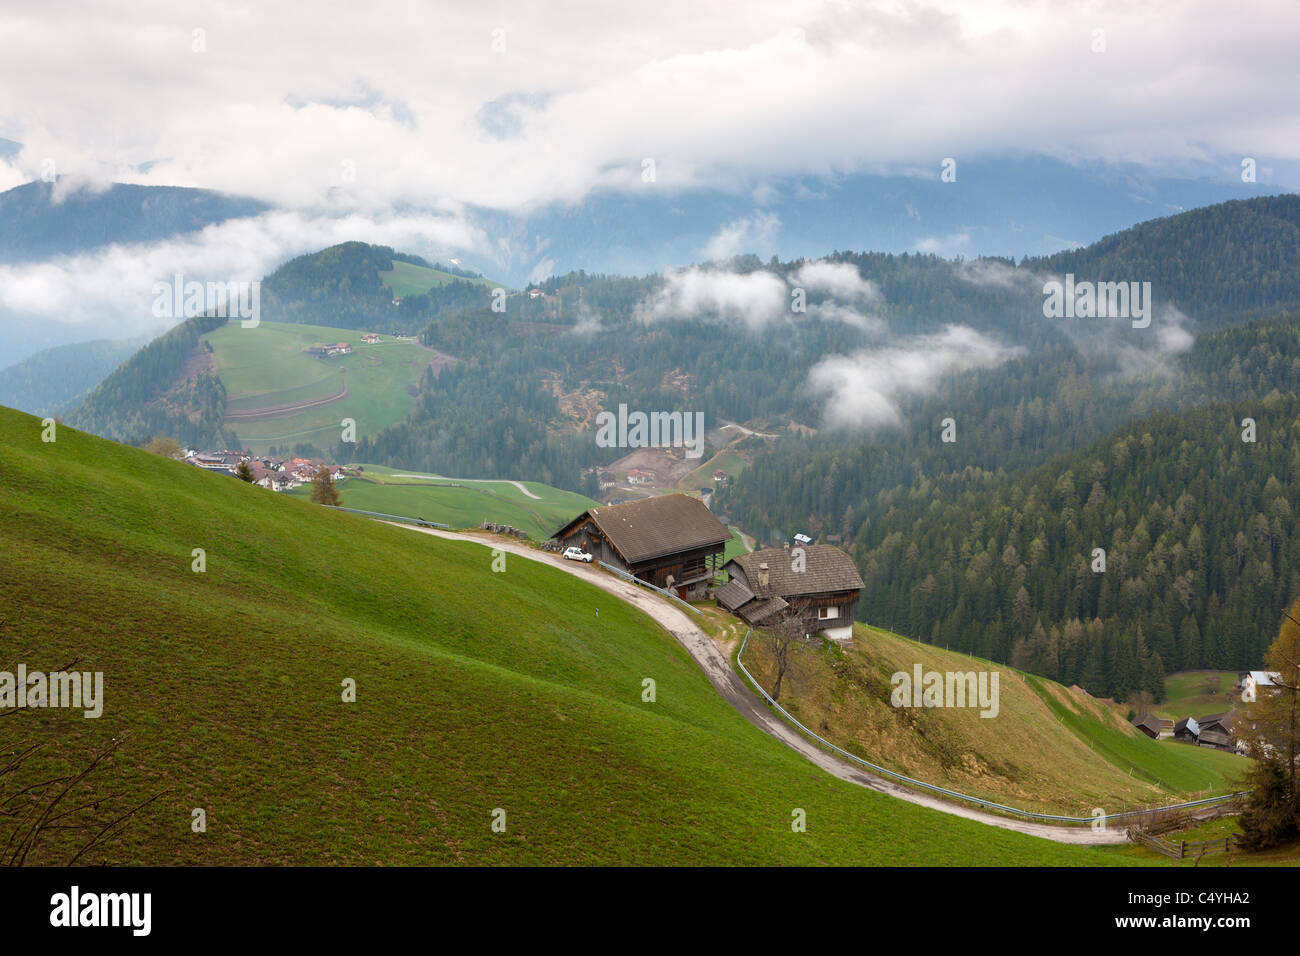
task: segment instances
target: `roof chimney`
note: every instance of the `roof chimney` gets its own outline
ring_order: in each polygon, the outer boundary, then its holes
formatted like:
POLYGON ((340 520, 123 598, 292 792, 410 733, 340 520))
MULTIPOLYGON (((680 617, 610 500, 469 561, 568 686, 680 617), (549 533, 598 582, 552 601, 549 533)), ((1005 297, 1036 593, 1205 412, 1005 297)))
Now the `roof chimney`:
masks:
POLYGON ((766 590, 769 585, 769 570, 767 562, 760 563, 757 580, 760 589, 766 590))

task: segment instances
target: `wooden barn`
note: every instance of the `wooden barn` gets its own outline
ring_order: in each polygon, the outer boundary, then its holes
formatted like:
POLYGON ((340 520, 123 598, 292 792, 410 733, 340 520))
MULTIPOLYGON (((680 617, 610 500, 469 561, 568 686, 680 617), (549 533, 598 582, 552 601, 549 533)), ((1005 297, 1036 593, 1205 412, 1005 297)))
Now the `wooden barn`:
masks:
POLYGON ((1233 731, 1234 721, 1234 714, 1229 711, 1200 718, 1197 722, 1199 729, 1197 745, 1234 753, 1237 748, 1237 741, 1233 731))
POLYGON ((797 615, 804 623, 808 634, 818 633, 834 641, 851 641, 854 610, 864 584, 851 558, 844 551, 829 545, 808 544, 797 548, 769 549, 736 556, 723 567, 732 579, 715 594, 719 604, 752 625, 761 626, 784 616, 797 615))
POLYGON ((1193 717, 1179 719, 1175 724, 1173 736, 1176 741, 1197 744, 1200 733, 1199 722, 1193 717))
POLYGON ((699 499, 684 494, 673 493, 587 510, 558 530, 553 537, 565 547, 576 546, 592 554, 595 558, 656 586, 672 590, 683 598, 703 597, 716 574, 731 533, 699 499))
POLYGON ((1139 718, 1135 718, 1132 723, 1138 729, 1151 739, 1158 739, 1162 731, 1163 727, 1162 721, 1157 717, 1149 714, 1139 718))

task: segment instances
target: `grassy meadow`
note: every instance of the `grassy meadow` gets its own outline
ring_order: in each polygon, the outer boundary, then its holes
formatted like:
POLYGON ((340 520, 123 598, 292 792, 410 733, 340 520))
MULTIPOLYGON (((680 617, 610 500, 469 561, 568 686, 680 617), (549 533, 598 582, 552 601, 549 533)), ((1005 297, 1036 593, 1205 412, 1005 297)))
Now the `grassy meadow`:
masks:
MULTIPOLYGON (((751 726, 720 699, 675 639, 630 606, 556 569, 515 557, 497 574, 487 550, 336 512, 61 427, 55 442, 43 443, 39 419, 0 408, 0 658, 48 671, 69 663, 104 675, 104 716, 91 721, 69 710, 18 710, 0 722, 0 745, 9 755, 30 742, 42 745, 10 787, 83 766, 115 737, 121 749, 80 784, 78 796, 100 801, 75 817, 97 824, 151 797, 158 797, 83 861, 96 864, 670 864, 1059 865, 1138 862, 981 826, 839 782, 751 726), (206 810, 207 832, 191 832, 193 809, 206 810), (807 832, 791 832, 793 810, 807 811, 807 832), (646 677, 657 683, 654 703, 641 699, 646 677), (505 832, 490 826, 497 810, 505 812, 505 832), (348 680, 355 681, 356 701, 341 698, 348 680)), ((40 841, 31 863, 64 863, 79 840, 61 829, 40 841)), ((0 819, 0 841, 9 839, 14 818, 0 819)))
POLYGON ((269 446, 307 442, 329 448, 341 438, 343 418, 354 418, 358 435, 374 433, 403 420, 413 406, 415 390, 431 354, 413 341, 397 341, 381 329, 382 342, 371 345, 361 344, 361 331, 285 323, 264 322, 247 330, 234 321, 206 335, 217 374, 227 389, 227 413, 310 401, 336 394, 346 385, 346 398, 284 416, 252 421, 227 418, 227 427, 236 432, 243 447, 264 452, 269 446), (315 343, 350 342, 354 354, 320 359, 309 356, 302 350, 315 343))
MULTIPOLYGON (((371 465, 362 465, 363 477, 346 479, 339 487, 345 507, 424 519, 449 525, 454 528, 478 527, 485 521, 513 526, 525 530, 532 539, 545 540, 565 522, 598 503, 579 494, 558 489, 536 482, 520 482, 536 498, 524 494, 513 482, 505 480, 467 481, 430 475, 419 477, 399 477, 418 473, 371 465)), ((310 487, 304 486, 290 493, 298 497, 310 498, 310 487)))

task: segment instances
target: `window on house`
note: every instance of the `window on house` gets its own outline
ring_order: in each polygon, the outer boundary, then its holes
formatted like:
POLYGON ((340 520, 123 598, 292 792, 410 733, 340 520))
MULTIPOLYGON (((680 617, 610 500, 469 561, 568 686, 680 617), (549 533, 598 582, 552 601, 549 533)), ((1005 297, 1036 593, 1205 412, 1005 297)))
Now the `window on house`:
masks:
POLYGON ((839 608, 833 606, 831 607, 822 607, 818 609, 818 614, 819 620, 824 620, 837 618, 839 615, 839 608))

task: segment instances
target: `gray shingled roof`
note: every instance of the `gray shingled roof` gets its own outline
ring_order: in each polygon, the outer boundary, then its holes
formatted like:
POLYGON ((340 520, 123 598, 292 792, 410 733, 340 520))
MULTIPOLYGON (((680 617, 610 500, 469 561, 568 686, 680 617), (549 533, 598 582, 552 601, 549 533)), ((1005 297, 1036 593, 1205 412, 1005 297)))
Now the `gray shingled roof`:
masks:
POLYGON ((767 549, 737 556, 727 563, 738 565, 743 572, 749 586, 760 599, 776 595, 787 597, 838 591, 862 589, 863 583, 850 557, 843 551, 831 545, 805 545, 805 566, 803 571, 793 571, 793 549, 767 549), (768 566, 769 581, 766 589, 758 583, 759 565, 765 562, 768 566))
POLYGON ((737 579, 733 579, 716 592, 715 597, 719 605, 729 611, 734 611, 755 598, 754 594, 737 579))
POLYGON ((1135 719, 1133 722, 1135 726, 1144 727, 1157 733, 1158 734, 1162 729, 1162 724, 1161 720, 1153 715, 1148 714, 1140 719, 1135 719))
POLYGON ((569 522, 556 533, 556 538, 575 525, 589 517, 628 564, 634 564, 669 554, 713 546, 721 549, 731 537, 731 533, 699 499, 680 493, 675 493, 590 509, 569 522))
POLYGON ((766 599, 758 600, 751 602, 740 609, 740 616, 750 624, 758 625, 778 615, 789 607, 788 603, 780 597, 771 597, 766 599))

